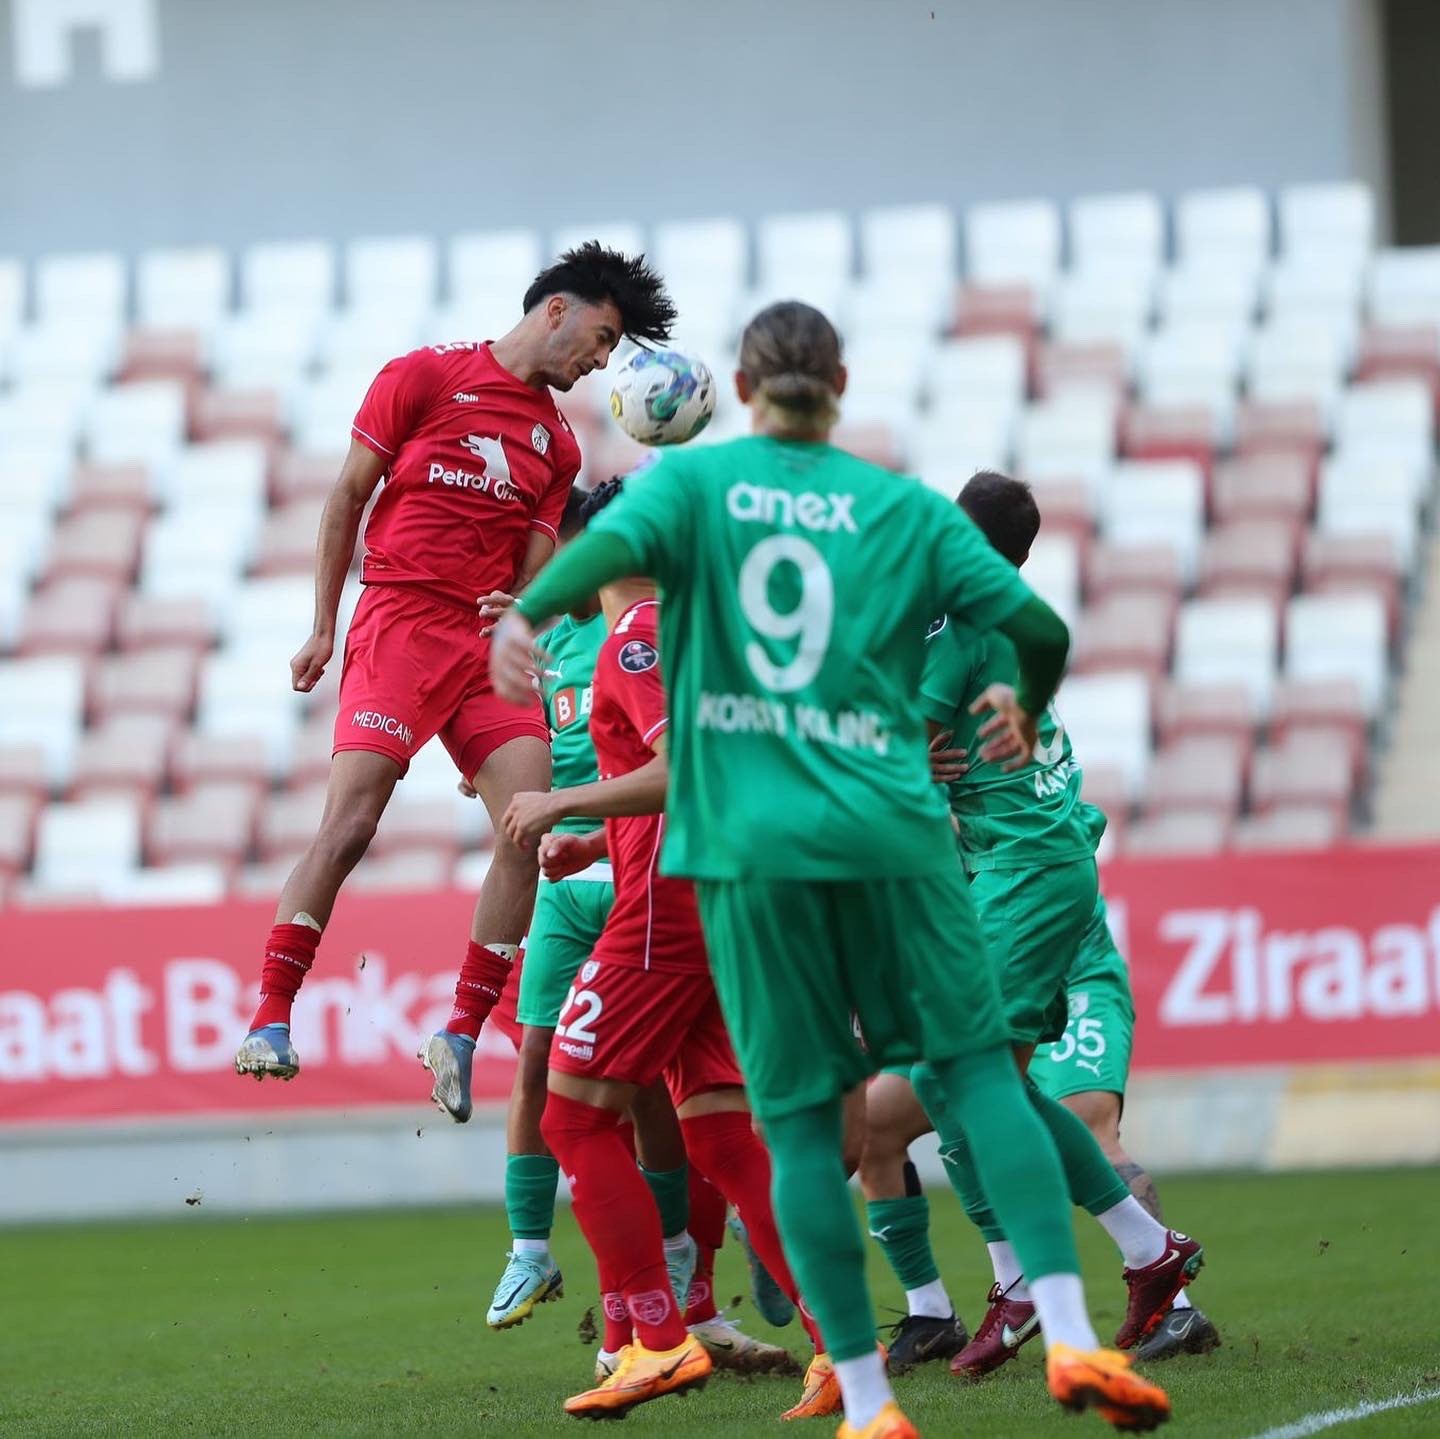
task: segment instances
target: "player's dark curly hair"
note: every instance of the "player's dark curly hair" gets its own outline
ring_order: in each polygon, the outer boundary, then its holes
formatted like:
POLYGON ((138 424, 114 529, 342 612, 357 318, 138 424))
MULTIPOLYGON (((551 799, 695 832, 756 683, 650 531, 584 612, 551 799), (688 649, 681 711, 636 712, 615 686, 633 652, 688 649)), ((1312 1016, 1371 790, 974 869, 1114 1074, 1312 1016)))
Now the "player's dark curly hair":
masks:
POLYGON ((589 520, 603 509, 621 493, 624 483, 624 476, 615 476, 596 485, 585 497, 579 512, 582 525, 588 524, 589 520))
POLYGON ((994 549, 1017 567, 1023 564, 1040 529, 1041 517, 1030 486, 1024 482, 994 471, 982 470, 973 475, 960 492, 957 503, 981 531, 994 549))
POLYGON ((669 339, 677 311, 660 275, 648 265, 645 256, 629 256, 590 240, 564 253, 537 276, 524 295, 523 309, 526 314, 553 294, 572 295, 590 303, 613 302, 621 314, 623 331, 633 339, 661 343, 669 339))

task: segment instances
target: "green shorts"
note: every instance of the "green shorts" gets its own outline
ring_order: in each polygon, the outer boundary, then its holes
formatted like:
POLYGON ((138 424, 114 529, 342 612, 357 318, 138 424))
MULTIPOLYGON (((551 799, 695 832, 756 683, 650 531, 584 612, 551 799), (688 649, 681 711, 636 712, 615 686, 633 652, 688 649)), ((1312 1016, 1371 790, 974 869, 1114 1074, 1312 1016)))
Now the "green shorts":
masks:
POLYGON ((994 968, 987 961, 968 885, 958 863, 929 876, 871 881, 698 881, 696 886, 714 980, 745 1079, 752 1109, 762 1120, 833 1101, 881 1067, 926 1059, 941 1060, 1006 1044, 1006 1030, 994 968), (855 1041, 855 1019, 864 1034, 864 1049, 855 1041))
POLYGON ((559 1020, 567 993, 577 972, 592 951, 604 927, 614 900, 614 884, 606 880, 574 877, 554 883, 541 880, 527 940, 515 1016, 521 1024, 553 1029, 559 1020))
POLYGON ((1060 1039, 1066 1024, 1066 980, 1094 911, 1098 892, 1097 870, 1093 858, 1040 868, 977 871, 969 884, 990 959, 998 975, 1005 1015, 1012 1040, 1019 1045, 1060 1039))
POLYGON ((1134 1011, 1127 967, 1113 940, 1107 923, 1105 903, 1101 896, 1068 979, 1068 1023, 1059 1041, 1038 1046, 1029 1069, 1030 1076, 1045 1093, 1056 1100, 1081 1092, 1098 1091, 1125 1094, 1134 1031, 1134 1011))

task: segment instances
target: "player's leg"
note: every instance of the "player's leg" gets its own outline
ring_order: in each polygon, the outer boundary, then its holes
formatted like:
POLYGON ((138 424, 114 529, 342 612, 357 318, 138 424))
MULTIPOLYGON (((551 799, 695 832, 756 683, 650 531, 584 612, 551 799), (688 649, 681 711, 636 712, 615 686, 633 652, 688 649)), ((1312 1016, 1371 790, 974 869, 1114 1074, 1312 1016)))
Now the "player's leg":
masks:
POLYGON ((752 1104, 761 1121, 771 1157, 773 1212, 795 1278, 828 1348, 807 1370, 806 1389, 819 1399, 827 1382, 840 1390, 848 1426, 859 1432, 893 1410, 894 1401, 875 1337, 874 1313, 866 1282, 863 1237, 851 1202, 843 1160, 843 1095, 866 1077, 872 1065, 854 1042, 851 1007, 837 961, 837 925, 828 894, 835 886, 745 881, 697 884, 712 971, 752 1104), (800 952, 809 960, 776 966, 774 955, 797 956, 797 935, 807 939, 800 952))
POLYGON ((289 1036, 292 1003, 314 961, 324 926, 328 923, 340 886, 366 852, 404 766, 400 756, 349 748, 335 754, 331 764, 325 806, 319 828, 282 890, 273 925, 265 944, 259 1003, 235 1060, 236 1073, 290 1079, 299 1071, 299 1060, 289 1036))
POLYGON ((865 1145, 859 1172, 870 1236, 877 1242, 906 1295, 907 1313, 893 1328, 888 1347, 891 1372, 899 1372, 923 1362, 954 1357, 968 1342, 968 1334, 958 1317, 938 1271, 930 1241, 928 1202, 908 1153, 908 1146, 932 1127, 910 1084, 908 1065, 882 1071, 870 1084, 866 1098, 865 1145))
POLYGON ((687 1313, 692 1282, 696 1272, 699 1248, 689 1229, 689 1169, 683 1131, 666 1085, 659 1080, 637 1092, 630 1107, 636 1145, 636 1161, 653 1198, 660 1221, 666 1264, 673 1292, 682 1315, 687 1313))
POLYGON ((538 715, 529 716, 488 696, 468 701, 441 731, 445 744, 487 808, 496 836, 492 861, 477 899, 469 940, 457 982, 454 1009, 445 1027, 430 1038, 421 1051, 421 1060, 435 1076, 431 1099, 457 1122, 466 1122, 471 1114, 470 1080, 475 1042, 485 1019, 498 998, 535 906, 538 872, 534 851, 523 850, 505 835, 501 820, 515 792, 550 789, 551 773, 548 733, 538 715))
POLYGON ((1015 1065, 995 967, 974 961, 983 951, 983 941, 966 883, 958 868, 921 879, 852 886, 854 913, 844 928, 848 936, 908 935, 887 986, 877 986, 873 950, 847 952, 847 977, 868 1043, 884 1061, 904 1056, 887 1053, 887 1040, 902 1050, 907 1036, 917 1037, 944 1110, 964 1131, 981 1183, 1029 1281, 1047 1348, 1047 1379, 1053 1397, 1070 1409, 1097 1406, 1112 1423, 1148 1428, 1169 1414, 1165 1394, 1129 1372, 1129 1357, 1100 1349, 1086 1309, 1064 1175, 1055 1146, 1027 1095, 1015 1065), (957 967, 956 954, 970 962, 957 967))

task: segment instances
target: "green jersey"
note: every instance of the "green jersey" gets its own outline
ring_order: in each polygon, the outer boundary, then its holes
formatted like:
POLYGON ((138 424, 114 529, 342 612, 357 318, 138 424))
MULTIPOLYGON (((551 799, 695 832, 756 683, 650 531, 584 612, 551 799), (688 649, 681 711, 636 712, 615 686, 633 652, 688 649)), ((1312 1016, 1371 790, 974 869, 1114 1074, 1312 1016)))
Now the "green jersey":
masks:
MULTIPOLYGON (((598 765, 588 730, 592 705, 592 682, 596 659, 607 633, 603 615, 598 614, 584 621, 565 614, 542 638, 541 644, 547 656, 542 677, 542 696, 552 739, 553 788, 560 789, 578 786, 598 780, 598 765)), ((571 816, 556 825, 557 831, 582 832, 597 829, 601 821, 571 816)))
POLYGON ((1018 666, 1014 646, 999 632, 984 632, 946 615, 932 624, 927 640, 920 704, 924 717, 954 732, 953 747, 968 751, 968 773, 950 785, 950 805, 958 827, 961 851, 968 872, 1029 868, 1064 864, 1093 856, 1105 826, 1103 813, 1080 799, 1081 771, 1073 757, 1069 738, 1052 703, 1038 720, 1038 744, 1030 762, 1013 773, 980 758, 978 732, 990 715, 971 716, 969 706, 991 683, 1015 684, 1018 666))
POLYGON ((925 727, 916 705, 924 661, 925 628, 934 614, 956 614, 982 630, 1025 605, 1031 591, 958 508, 916 481, 894 475, 825 444, 756 437, 668 453, 592 520, 589 527, 621 537, 661 588, 660 645, 669 694, 671 776, 662 871, 707 880, 775 879, 844 880, 926 876, 955 864, 943 797, 930 782, 925 727))

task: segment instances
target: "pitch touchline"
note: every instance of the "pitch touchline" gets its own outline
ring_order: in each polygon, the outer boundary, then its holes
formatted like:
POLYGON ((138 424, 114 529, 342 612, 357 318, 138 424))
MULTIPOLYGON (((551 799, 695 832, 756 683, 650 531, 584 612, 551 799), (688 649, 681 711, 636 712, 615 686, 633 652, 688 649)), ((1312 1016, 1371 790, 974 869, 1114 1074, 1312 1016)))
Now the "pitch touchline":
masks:
POLYGON ((1266 1430, 1253 1439, 1304 1439, 1321 1431, 1341 1424, 1370 1417, 1383 1412, 1414 1406, 1440 1399, 1440 1388, 1424 1390, 1417 1390, 1383 1400, 1369 1401, 1347 1408, 1322 1411, 1302 1418, 1292 1423, 1266 1430))

